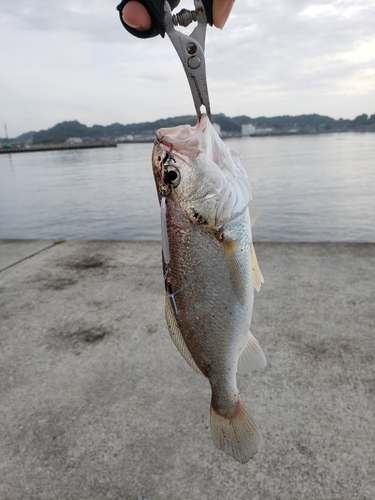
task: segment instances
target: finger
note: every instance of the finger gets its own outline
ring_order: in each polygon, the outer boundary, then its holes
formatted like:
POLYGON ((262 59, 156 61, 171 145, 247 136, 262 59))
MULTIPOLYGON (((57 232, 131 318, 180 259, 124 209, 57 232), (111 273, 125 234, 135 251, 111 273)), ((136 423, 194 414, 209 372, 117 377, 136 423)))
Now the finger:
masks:
POLYGON ((130 0, 124 7, 122 11, 122 16, 125 23, 132 28, 136 29, 140 31, 146 31, 150 29, 152 24, 151 19, 146 9, 143 5, 136 1, 130 0))
POLYGON ((214 0, 213 5, 213 20, 215 27, 222 29, 224 26, 229 16, 233 6, 235 0, 214 0))

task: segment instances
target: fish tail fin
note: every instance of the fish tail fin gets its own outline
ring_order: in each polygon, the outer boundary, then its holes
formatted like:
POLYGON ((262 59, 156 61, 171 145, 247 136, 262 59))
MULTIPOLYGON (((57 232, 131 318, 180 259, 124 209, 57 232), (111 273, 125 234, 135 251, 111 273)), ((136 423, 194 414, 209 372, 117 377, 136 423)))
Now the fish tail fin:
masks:
POLYGON ((232 416, 225 416, 219 413, 211 403, 210 415, 211 433, 213 441, 216 446, 239 462, 243 464, 247 462, 260 450, 263 445, 263 439, 260 430, 245 406, 241 401, 237 404, 236 413, 232 416))

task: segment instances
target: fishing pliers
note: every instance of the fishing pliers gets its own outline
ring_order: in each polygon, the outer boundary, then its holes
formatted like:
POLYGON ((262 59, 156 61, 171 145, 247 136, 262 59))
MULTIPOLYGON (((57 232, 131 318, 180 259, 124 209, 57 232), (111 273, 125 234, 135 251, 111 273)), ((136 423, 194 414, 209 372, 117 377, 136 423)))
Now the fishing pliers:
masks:
POLYGON ((204 49, 207 23, 212 26, 212 6, 213 0, 194 0, 195 10, 191 11, 183 9, 177 14, 172 14, 172 10, 177 6, 180 0, 138 0, 146 9, 151 17, 152 25, 148 31, 139 31, 127 25, 122 18, 122 11, 124 7, 130 0, 123 0, 117 7, 120 14, 120 19, 124 27, 133 35, 140 38, 147 38, 160 35, 164 38, 166 32, 182 62, 190 87, 198 119, 200 119, 202 113, 201 106, 205 106, 205 112, 210 119, 211 115, 206 75, 204 49), (177 25, 187 27, 193 20, 198 23, 190 35, 186 35, 175 29, 177 25))

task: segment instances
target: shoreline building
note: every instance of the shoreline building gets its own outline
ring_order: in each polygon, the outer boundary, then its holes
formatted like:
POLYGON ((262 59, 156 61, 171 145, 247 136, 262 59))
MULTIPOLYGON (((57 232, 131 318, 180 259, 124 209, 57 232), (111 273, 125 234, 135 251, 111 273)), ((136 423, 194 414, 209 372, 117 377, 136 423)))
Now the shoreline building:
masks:
POLYGON ((244 136, 249 136, 255 133, 256 128, 254 125, 250 124, 242 124, 241 127, 241 135, 244 136))

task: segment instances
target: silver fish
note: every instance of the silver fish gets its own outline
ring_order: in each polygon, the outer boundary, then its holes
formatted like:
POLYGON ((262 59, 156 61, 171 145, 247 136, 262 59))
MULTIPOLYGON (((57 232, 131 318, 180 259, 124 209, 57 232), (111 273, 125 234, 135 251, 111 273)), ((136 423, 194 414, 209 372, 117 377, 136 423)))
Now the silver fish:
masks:
POLYGON ((170 335, 176 346, 189 365, 209 379, 212 390, 210 417, 212 439, 217 447, 244 464, 261 448, 263 441, 258 427, 243 403, 237 387, 236 373, 265 368, 266 358, 257 341, 249 331, 251 321, 255 286, 258 291, 263 280, 253 246, 248 205, 251 198, 250 185, 238 154, 227 147, 217 134, 207 117, 203 115, 195 127, 183 126, 158 130, 152 157, 153 170, 161 208, 163 260, 166 293, 165 314, 170 335))

